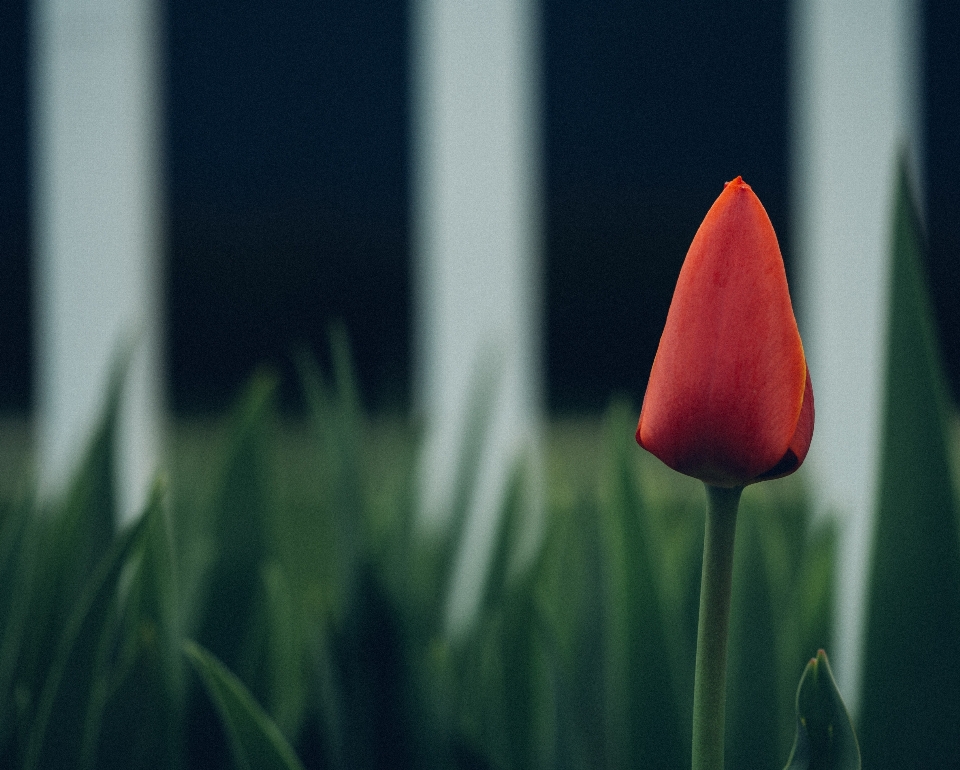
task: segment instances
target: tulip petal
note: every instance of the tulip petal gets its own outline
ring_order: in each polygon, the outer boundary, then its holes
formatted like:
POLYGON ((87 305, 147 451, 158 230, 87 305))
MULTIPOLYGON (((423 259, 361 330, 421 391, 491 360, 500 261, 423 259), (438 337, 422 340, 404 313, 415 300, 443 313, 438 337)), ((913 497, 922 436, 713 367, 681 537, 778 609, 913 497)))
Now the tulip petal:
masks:
POLYGON ((814 401, 811 378, 807 371, 802 407, 793 438, 784 456, 773 468, 757 477, 755 481, 776 479, 790 474, 797 470, 803 462, 809 449, 812 439, 814 423, 814 401))
POLYGON ((779 466, 790 450, 798 458, 792 469, 798 467, 807 450, 812 429, 812 387, 810 391, 810 420, 798 431, 809 376, 792 307, 779 245, 769 217, 751 188, 740 177, 727 184, 701 224, 685 257, 651 373, 637 429, 637 442, 675 470, 719 486, 744 485, 779 466))

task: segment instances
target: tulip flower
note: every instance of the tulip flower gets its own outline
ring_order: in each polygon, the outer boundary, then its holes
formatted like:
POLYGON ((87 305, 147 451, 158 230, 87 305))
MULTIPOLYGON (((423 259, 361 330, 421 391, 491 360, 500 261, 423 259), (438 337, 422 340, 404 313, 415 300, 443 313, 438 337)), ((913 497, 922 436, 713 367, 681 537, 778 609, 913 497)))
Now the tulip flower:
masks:
POLYGON ((793 473, 803 462, 812 438, 814 415, 812 387, 790 299, 783 262, 774 229, 760 201, 749 186, 739 177, 727 184, 697 231, 683 264, 649 380, 636 433, 638 443, 675 470, 720 487, 740 486, 793 473))
POLYGON ((638 443, 675 470, 702 480, 708 493, 694 685, 692 770, 723 770, 726 657, 736 519, 741 492, 747 484, 790 474, 802 464, 811 443, 814 419, 813 390, 789 295, 783 262, 774 229, 760 201, 749 186, 739 177, 726 185, 696 233, 683 264, 647 386, 636 433, 638 443))

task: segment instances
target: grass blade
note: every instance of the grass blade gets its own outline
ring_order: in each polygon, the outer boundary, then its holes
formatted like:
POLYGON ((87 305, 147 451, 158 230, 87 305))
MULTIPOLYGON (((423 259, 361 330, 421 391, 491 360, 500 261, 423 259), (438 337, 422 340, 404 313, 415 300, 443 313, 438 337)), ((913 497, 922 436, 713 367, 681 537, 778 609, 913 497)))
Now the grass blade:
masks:
POLYGON ((218 659, 194 642, 186 642, 184 649, 187 657, 199 675, 211 699, 217 707, 226 728, 234 758, 238 766, 247 770, 303 770, 303 766, 277 726, 257 703, 242 682, 225 667, 218 659))
POLYGON ((88 740, 88 717, 96 705, 96 691, 103 673, 101 656, 104 637, 115 621, 116 609, 115 604, 120 576, 139 540, 148 518, 142 518, 117 537, 86 583, 72 614, 57 642, 56 652, 42 688, 29 738, 24 766, 26 770, 81 767, 85 744, 88 740))
POLYGON ((22 674, 18 669, 28 635, 28 623, 35 591, 37 544, 37 527, 33 525, 34 508, 23 501, 11 507, 6 513, 0 533, 0 583, 5 589, 0 597, 0 767, 6 762, 12 763, 16 752, 17 728, 15 702, 15 680, 22 674))
POLYGON ((606 505, 605 560, 607 575, 607 605, 609 620, 607 645, 608 721, 607 728, 609 757, 613 767, 676 768, 684 764, 686 726, 681 727, 666 645, 667 633, 655 555, 661 551, 636 485, 637 480, 627 452, 633 450, 631 420, 623 410, 612 412, 608 419, 613 457, 612 500, 606 505))
MULTIPOLYGON (((216 550, 216 558, 211 569, 202 619, 197 637, 201 644, 235 669, 247 650, 250 632, 245 621, 253 616, 253 606, 261 590, 260 571, 269 558, 269 519, 272 501, 269 470, 266 457, 266 445, 277 383, 272 376, 261 374, 254 377, 235 408, 227 441, 227 452, 215 498, 208 514, 216 550)), ((250 686, 246 671, 237 672, 250 686)))
POLYGON ((94 756, 97 768, 123 768, 129 770, 180 767, 183 757, 182 723, 185 700, 185 672, 181 649, 182 641, 172 537, 162 488, 157 487, 143 516, 146 521, 133 575, 125 596, 124 614, 116 649, 108 696, 99 715, 98 739, 94 756))
POLYGON ((912 204, 905 172, 901 172, 896 198, 889 325, 886 394, 877 517, 869 589, 862 691, 859 714, 864 764, 869 768, 960 767, 960 668, 957 664, 957 643, 960 638, 960 537, 948 446, 948 412, 946 389, 923 272, 923 242, 918 217, 912 204))

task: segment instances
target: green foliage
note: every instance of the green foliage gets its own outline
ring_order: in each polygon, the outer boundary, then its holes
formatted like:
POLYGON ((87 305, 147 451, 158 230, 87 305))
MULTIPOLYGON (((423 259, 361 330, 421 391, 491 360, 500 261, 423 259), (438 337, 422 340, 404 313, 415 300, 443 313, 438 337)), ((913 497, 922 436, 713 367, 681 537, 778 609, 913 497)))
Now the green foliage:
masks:
POLYGON ((825 651, 819 650, 816 657, 811 659, 804 670, 796 695, 796 738, 786 770, 860 770, 861 762, 859 748, 850 718, 838 690, 825 651))
POLYGON ((924 246, 920 224, 911 199, 906 173, 902 170, 895 200, 886 392, 877 519, 869 591, 859 732, 865 765, 872 768, 960 767, 960 664, 957 653, 960 636, 960 536, 956 500, 951 473, 948 399, 924 276, 924 246))
POLYGON ((758 484, 744 491, 739 515, 734 576, 732 618, 728 651, 726 756, 731 767, 752 766, 755 756, 784 757, 794 736, 794 690, 809 651, 829 646, 832 604, 834 533, 830 524, 813 525, 809 520, 807 502, 795 478, 776 484, 758 484), (757 709, 764 701, 770 704, 766 710, 757 709))
MULTIPOLYGON (((0 595, 0 709, 0 756, 12 757, 19 754, 20 730, 28 704, 23 702, 29 697, 30 691, 20 691, 24 696, 19 704, 14 696, 21 680, 20 666, 25 662, 30 614, 34 606, 35 582, 34 578, 35 528, 32 524, 32 507, 22 501, 6 508, 0 532, 0 583, 5 589, 0 595)), ((25 681, 31 683, 37 681, 31 677, 25 681)))
MULTIPOLYGON (((174 464, 169 488, 159 484, 135 527, 113 531, 111 438, 118 400, 114 397, 69 495, 41 514, 31 502, 3 501, 0 529, 0 571, 12 589, 0 596, 1 764, 13 767, 256 767, 302 760, 305 767, 366 768, 613 768, 637 761, 650 768, 686 765, 702 519, 701 499, 675 489, 631 442, 632 410, 616 405, 593 446, 597 474, 578 472, 580 460, 559 446, 568 496, 550 497, 543 543, 531 560, 518 559, 518 544, 529 514, 526 469, 518 467, 503 506, 477 617, 464 632, 451 637, 444 618, 490 399, 479 388, 474 423, 463 442, 455 507, 445 530, 425 532, 413 518, 413 431, 372 425, 360 408, 343 335, 334 337, 334 372, 330 381, 306 358, 300 364, 310 417, 309 429, 284 427, 274 408, 275 379, 259 373, 238 400, 222 434, 197 431, 174 464), (193 662, 194 677, 183 667, 185 639, 193 662)), ((771 584, 764 611, 784 618, 783 595, 796 605, 808 564, 805 529, 803 500, 791 494, 791 517, 762 517, 756 535, 771 584), (794 589, 773 587, 786 575, 794 589)), ((774 682, 794 676, 799 664, 788 644, 767 649, 774 682)), ((757 691, 743 707, 758 713, 781 713, 778 693, 757 691)), ((823 619, 825 605, 805 617, 804 640, 823 619)))
POLYGON ((96 767, 155 768, 176 768, 181 765, 183 718, 186 694, 185 670, 178 652, 182 637, 182 628, 178 610, 178 584, 173 541, 164 485, 158 484, 138 525, 141 529, 139 546, 124 567, 127 580, 117 632, 113 680, 105 691, 100 720, 100 736, 96 754, 96 767))
POLYGON ((236 764, 245 770, 300 770, 302 766, 277 726, 262 709, 239 679, 211 654, 195 643, 187 643, 184 651, 203 681, 208 693, 216 705, 227 727, 236 764))
POLYGON ((610 414, 611 475, 608 504, 603 506, 602 521, 604 544, 601 566, 604 583, 603 609, 606 621, 604 645, 606 692, 606 753, 611 767, 624 767, 632 763, 651 768, 670 768, 682 765, 689 752, 684 730, 676 729, 681 723, 678 702, 678 692, 672 687, 663 591, 659 584, 659 557, 652 519, 641 498, 628 454, 634 448, 619 436, 629 437, 632 415, 619 408, 610 414))

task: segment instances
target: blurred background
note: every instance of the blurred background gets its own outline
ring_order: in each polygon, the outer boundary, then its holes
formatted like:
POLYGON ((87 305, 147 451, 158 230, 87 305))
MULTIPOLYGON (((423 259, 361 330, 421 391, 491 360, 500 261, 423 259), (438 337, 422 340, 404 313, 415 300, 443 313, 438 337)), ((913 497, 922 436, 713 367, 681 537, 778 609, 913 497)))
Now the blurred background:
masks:
MULTIPOLYGON (((290 352, 305 344, 323 360, 331 321, 342 319, 350 336, 365 403, 376 410, 404 411, 411 397, 410 78, 409 7, 399 0, 234 2, 162 2, 163 306, 168 403, 176 414, 222 409, 258 363, 271 363, 290 375, 290 352)), ((644 3, 544 1, 541 6, 544 165, 544 331, 547 401, 554 413, 600 410, 615 391, 640 399, 680 263, 695 229, 725 181, 741 173, 761 197, 777 229, 790 273, 792 265, 788 2, 777 1, 644 3)), ((5 0, 0 12, 0 411, 25 413, 33 402, 32 272, 28 86, 28 2, 5 0)), ((924 167, 922 173, 934 300, 954 396, 960 387, 960 117, 960 10, 947 0, 921 2, 924 167)), ((297 405, 294 377, 287 376, 283 393, 289 408, 297 405)))
MULTIPOLYGON (((757 757, 753 737, 767 735, 769 755, 783 758, 794 730, 793 693, 805 656, 828 645, 842 691, 865 727, 868 766, 906 767, 918 744, 943 750, 928 766, 958 767, 960 572, 953 483, 957 423, 942 390, 960 391, 960 11, 945 0, 823 0, 647 3, 502 0, 274 0, 269 3, 175 0, 5 0, 0 6, 0 525, 0 573, 20 580, 0 601, 31 620, 30 584, 69 587, 36 595, 66 608, 112 539, 127 543, 110 564, 141 559, 145 596, 180 598, 145 620, 171 631, 165 646, 104 614, 159 677, 158 700, 188 732, 206 724, 177 700, 180 634, 197 639, 243 678, 301 751, 333 756, 372 745, 363 732, 392 708, 398 734, 445 719, 425 743, 464 755, 463 767, 549 766, 571 746, 613 768, 638 745, 658 754, 663 723, 674 748, 686 746, 703 493, 636 448, 631 433, 678 272, 691 238, 725 182, 741 174, 763 201, 780 238, 817 398, 816 444, 796 477, 748 492, 739 581, 752 589, 734 612, 743 687, 728 713, 744 756, 757 757), (943 383, 915 254, 925 263, 948 383, 943 383), (508 705, 529 718, 517 736, 496 721, 508 705), (158 467, 171 473, 170 501, 149 493, 158 467), (908 198, 918 198, 929 249, 919 246, 908 198), (116 349, 132 341, 121 399, 116 349), (434 539, 412 536, 435 508, 438 513, 434 539), (152 559, 178 577, 149 586, 152 559), (648 709, 632 730, 617 729, 639 703, 648 709), (168 505, 176 550, 161 536, 168 505), (543 738, 542 763, 520 761, 543 738), (388 678, 366 686, 368 669, 388 678)), ((69 765, 39 709, 3 736, 3 709, 51 673, 0 659, 0 757, 23 736, 69 765)), ((0 645, 42 659, 54 645, 26 619, 0 645)), ((135 686, 110 705, 121 716, 142 690, 121 659, 118 678, 135 686)), ((55 712, 49 724, 69 730, 87 722, 55 712)))

